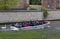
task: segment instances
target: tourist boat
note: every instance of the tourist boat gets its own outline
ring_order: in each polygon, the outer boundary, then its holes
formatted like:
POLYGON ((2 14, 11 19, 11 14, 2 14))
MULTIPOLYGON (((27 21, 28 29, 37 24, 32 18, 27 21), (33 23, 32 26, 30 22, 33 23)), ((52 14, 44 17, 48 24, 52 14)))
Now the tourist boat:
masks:
POLYGON ((49 20, 46 24, 38 25, 34 26, 22 27, 21 29, 27 30, 34 29, 38 29, 49 28, 51 27, 50 24, 49 20))
MULTIPOLYGON (((49 24, 51 23, 49 22, 48 22, 45 24, 33 26, 23 27, 19 28, 25 30, 37 29, 41 29, 46 28, 44 27, 50 28, 49 24)), ((20 29, 13 26, 10 26, 10 30, 14 31, 18 31, 20 29)))
POLYGON ((14 31, 18 31, 20 29, 13 26, 10 26, 10 30, 14 31))

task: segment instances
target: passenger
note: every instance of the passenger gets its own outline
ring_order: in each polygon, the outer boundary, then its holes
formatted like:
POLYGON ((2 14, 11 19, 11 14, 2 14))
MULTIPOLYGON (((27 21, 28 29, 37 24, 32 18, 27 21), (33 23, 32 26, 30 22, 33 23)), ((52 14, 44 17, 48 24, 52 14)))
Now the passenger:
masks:
POLYGON ((33 21, 33 26, 36 26, 37 24, 37 22, 35 21, 33 21))
POLYGON ((24 27, 24 21, 22 24, 22 27, 24 27))
POLYGON ((38 20, 36 21, 37 25, 39 25, 39 21, 38 20))
POLYGON ((21 22, 20 24, 20 28, 23 26, 21 22))
POLYGON ((29 24, 29 26, 33 26, 33 21, 30 21, 29 24))
POLYGON ((46 24, 46 23, 43 19, 42 24, 46 24))
POLYGON ((26 21, 24 24, 24 27, 28 27, 29 25, 28 21, 27 23, 26 21))
POLYGON ((30 21, 28 21, 29 26, 30 25, 30 21))
POLYGON ((42 21, 40 21, 39 20, 38 25, 42 25, 42 21))
POLYGON ((16 28, 20 28, 20 24, 18 23, 16 23, 15 26, 16 28))

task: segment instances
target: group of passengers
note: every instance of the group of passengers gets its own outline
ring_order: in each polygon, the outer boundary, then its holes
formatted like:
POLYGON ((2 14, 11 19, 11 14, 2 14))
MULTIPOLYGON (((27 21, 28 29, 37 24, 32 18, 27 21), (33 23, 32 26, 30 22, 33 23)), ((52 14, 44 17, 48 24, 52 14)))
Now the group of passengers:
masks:
POLYGON ((25 27, 31 26, 35 26, 45 24, 47 23, 44 21, 26 21, 24 22, 18 22, 14 24, 10 25, 13 26, 14 26, 18 28, 25 27))

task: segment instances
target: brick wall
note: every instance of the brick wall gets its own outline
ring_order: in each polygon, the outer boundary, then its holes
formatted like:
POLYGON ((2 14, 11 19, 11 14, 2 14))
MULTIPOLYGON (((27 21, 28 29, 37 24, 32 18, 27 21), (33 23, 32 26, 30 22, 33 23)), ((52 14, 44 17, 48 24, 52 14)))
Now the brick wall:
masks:
POLYGON ((60 5, 60 0, 59 1, 59 7, 60 5))
POLYGON ((42 6, 46 8, 56 10, 56 0, 42 0, 43 2, 42 1, 42 6))
POLYGON ((46 8, 47 8, 48 2, 48 0, 43 0, 42 2, 42 6, 46 8))
POLYGON ((29 2, 28 0, 18 0, 17 6, 15 7, 11 7, 13 8, 24 9, 26 9, 29 5, 30 4, 26 2, 28 1, 29 2))

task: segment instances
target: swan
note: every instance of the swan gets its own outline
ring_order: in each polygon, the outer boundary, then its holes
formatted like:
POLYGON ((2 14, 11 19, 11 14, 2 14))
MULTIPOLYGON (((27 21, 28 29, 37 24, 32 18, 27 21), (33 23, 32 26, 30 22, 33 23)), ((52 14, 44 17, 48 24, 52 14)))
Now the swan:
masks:
POLYGON ((6 29, 6 23, 5 26, 1 27, 2 29, 6 29))

